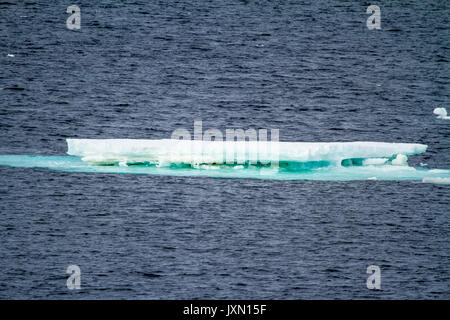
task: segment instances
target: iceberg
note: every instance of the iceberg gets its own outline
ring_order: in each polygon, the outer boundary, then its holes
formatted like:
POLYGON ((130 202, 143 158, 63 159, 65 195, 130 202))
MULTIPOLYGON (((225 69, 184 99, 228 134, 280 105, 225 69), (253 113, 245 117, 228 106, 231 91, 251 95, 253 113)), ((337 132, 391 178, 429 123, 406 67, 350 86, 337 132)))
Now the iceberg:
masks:
POLYGON ((391 165, 407 165, 407 156, 418 154, 426 151, 428 145, 407 143, 365 142, 289 142, 267 141, 212 141, 167 139, 155 140, 123 139, 67 139, 68 155, 80 157, 83 161, 93 165, 138 164, 150 164, 160 166, 170 166, 176 164, 184 164, 195 168, 201 165, 252 165, 261 164, 266 165, 273 162, 282 163, 306 164, 318 167, 332 165, 343 166, 391 165))
POLYGON ((426 151, 427 146, 422 144, 376 142, 341 142, 323 143, 260 141, 236 141, 232 142, 164 139, 159 140, 111 139, 67 139, 68 155, 52 156, 22 155, 0 155, 0 165, 19 168, 41 168, 71 172, 127 174, 139 174, 159 176, 176 176, 278 180, 301 180, 346 181, 364 180, 369 182, 416 180, 431 183, 447 184, 450 179, 450 169, 431 169, 422 167, 416 168, 408 166, 407 160, 410 156, 426 151), (272 166, 271 161, 275 162, 277 166, 272 166))

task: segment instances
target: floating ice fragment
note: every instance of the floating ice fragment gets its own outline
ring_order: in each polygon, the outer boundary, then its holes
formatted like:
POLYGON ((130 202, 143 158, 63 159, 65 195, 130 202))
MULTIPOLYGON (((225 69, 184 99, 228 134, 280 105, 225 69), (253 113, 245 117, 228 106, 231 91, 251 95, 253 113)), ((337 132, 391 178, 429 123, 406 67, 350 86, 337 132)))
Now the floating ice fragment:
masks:
POLYGON ((450 184, 450 178, 423 178, 422 181, 424 183, 445 184, 450 184))
POLYGON ((392 165, 402 166, 406 166, 408 165, 407 161, 408 157, 402 154, 398 154, 395 159, 392 160, 392 165))
POLYGON ((436 115, 438 115, 438 119, 450 120, 450 116, 447 116, 447 110, 444 108, 435 108, 433 112, 436 115))

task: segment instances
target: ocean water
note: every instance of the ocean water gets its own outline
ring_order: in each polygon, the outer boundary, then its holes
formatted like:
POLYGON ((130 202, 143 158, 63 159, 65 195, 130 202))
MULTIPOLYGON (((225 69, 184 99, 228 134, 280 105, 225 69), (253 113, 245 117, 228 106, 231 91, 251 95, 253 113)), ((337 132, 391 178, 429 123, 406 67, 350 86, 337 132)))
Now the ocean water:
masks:
POLYGON ((409 158, 411 168, 450 169, 450 122, 436 119, 433 108, 450 106, 450 4, 444 1, 391 1, 381 4, 381 30, 368 30, 366 8, 375 3, 351 1, 197 1, 190 3, 171 1, 76 1, 81 9, 81 30, 66 29, 68 1, 9 1, 0 3, 0 163, 0 299, 133 299, 383 299, 450 299, 449 185, 421 183, 422 173, 401 172, 399 179, 348 181, 319 181, 260 179, 222 175, 121 174, 116 167, 103 167, 104 172, 49 171, 48 161, 80 161, 66 156, 66 138, 106 138, 167 139, 176 128, 193 129, 194 120, 203 120, 203 128, 280 129, 280 141, 369 141, 427 143, 428 152, 409 158), (75 264, 81 268, 81 290, 68 290, 66 267, 75 264), (381 267, 381 290, 368 290, 366 285, 368 265, 381 267), (41 168, 13 167, 19 161, 45 161, 41 168))

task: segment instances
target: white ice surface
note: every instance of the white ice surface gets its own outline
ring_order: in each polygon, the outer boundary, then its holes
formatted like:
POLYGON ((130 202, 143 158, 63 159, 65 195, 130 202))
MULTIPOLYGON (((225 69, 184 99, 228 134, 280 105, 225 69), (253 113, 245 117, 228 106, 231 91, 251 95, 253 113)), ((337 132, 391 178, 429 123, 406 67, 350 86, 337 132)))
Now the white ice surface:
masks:
POLYGON ((387 163, 389 159, 385 158, 370 158, 363 160, 363 166, 372 165, 383 165, 387 163))
MULTIPOLYGON (((339 163, 344 159, 355 158, 390 158, 400 154, 406 156, 426 152, 427 146, 422 144, 371 142, 332 142, 328 143, 320 142, 315 143, 301 142, 270 142, 254 141, 250 142, 240 141, 204 141, 164 139, 158 140, 118 139, 67 139, 68 149, 67 154, 81 157, 83 161, 94 163, 117 163, 124 162, 128 163, 146 161, 162 165, 173 163, 210 164, 228 163, 233 160, 240 164, 244 161, 296 161, 300 162, 319 161, 327 161, 339 163)), ((374 160, 371 164, 378 164, 381 160, 374 160)))

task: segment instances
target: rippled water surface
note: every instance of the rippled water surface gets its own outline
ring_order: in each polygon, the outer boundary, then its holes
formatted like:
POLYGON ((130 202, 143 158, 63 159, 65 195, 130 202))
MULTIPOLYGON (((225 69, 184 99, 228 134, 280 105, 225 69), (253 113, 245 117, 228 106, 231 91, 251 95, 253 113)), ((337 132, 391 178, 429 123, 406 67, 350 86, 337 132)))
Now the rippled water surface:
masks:
MULTIPOLYGON (((407 142, 428 144, 428 152, 410 158, 411 167, 450 169, 450 121, 437 120, 432 113, 435 107, 450 107, 450 5, 445 1, 391 1, 381 4, 381 30, 367 30, 367 2, 354 1, 197 1, 190 3, 183 1, 76 1, 81 9, 81 30, 66 29, 68 1, 16 1, 0 2, 0 155, 9 155, 63 156, 66 151, 65 138, 111 138, 164 139, 178 128, 192 129, 194 120, 203 119, 203 128, 278 128, 282 141, 364 141, 407 142)), ((215 298, 240 299, 388 298, 393 299, 450 298, 449 185, 425 184, 419 181, 281 181, 275 180, 53 171, 42 168, 14 168, 0 165, 0 298, 81 299, 85 298, 166 299, 215 298), (81 268, 81 291, 67 290, 65 270, 73 263, 81 268), (381 291, 366 289, 366 267, 377 264, 381 269, 381 291)))

